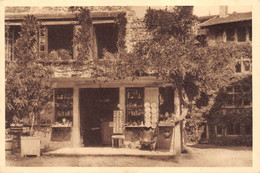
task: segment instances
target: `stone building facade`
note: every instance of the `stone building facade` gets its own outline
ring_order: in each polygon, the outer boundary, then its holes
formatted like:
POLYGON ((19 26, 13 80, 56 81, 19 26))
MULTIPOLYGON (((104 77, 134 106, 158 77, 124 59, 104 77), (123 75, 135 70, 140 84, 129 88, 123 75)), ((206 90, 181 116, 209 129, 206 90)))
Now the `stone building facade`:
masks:
MULTIPOLYGON (((242 114, 246 117, 248 117, 249 122, 238 122, 234 121, 229 123, 225 123, 223 118, 222 123, 214 126, 211 132, 211 136, 235 136, 245 135, 252 136, 252 57, 242 57, 239 59, 237 59, 236 68, 236 75, 241 75, 249 79, 226 87, 225 92, 225 100, 221 108, 221 115, 226 115, 227 120, 229 116, 237 114, 241 115, 242 114)), ((252 38, 252 12, 244 13, 238 13, 228 14, 228 10, 226 6, 220 6, 220 14, 200 24, 199 38, 209 45, 207 46, 215 45, 221 43, 229 43, 242 44, 248 42, 251 46, 252 38)))
MULTIPOLYGON (((123 115, 123 129, 122 133, 125 139, 125 147, 134 148, 140 148, 141 142, 147 139, 147 134, 150 131, 159 130, 154 148, 170 151, 173 153, 180 153, 183 147, 182 138, 181 122, 175 124, 173 118, 180 116, 180 101, 177 90, 172 84, 168 84, 161 80, 151 76, 145 77, 141 77, 137 80, 127 79, 114 81, 101 78, 94 78, 88 73, 85 74, 78 78, 74 77, 75 72, 57 68, 52 81, 55 85, 53 102, 50 102, 40 114, 37 121, 37 127, 36 135, 41 136, 41 147, 61 147, 68 146, 73 147, 96 146, 111 146, 114 129, 116 125, 115 118, 115 111, 122 111, 123 115), (155 122, 150 121, 149 116, 160 116, 158 125, 154 126, 155 122)), ((41 21, 42 26, 39 37, 39 51, 47 54, 61 49, 68 51, 71 57, 75 56, 76 52, 72 40, 77 29, 78 23, 73 12, 69 11, 67 7, 6 7, 5 16, 5 25, 9 27, 6 37, 6 59, 15 59, 14 54, 14 42, 19 37, 20 25, 26 15, 31 14, 41 21)), ((136 18, 135 13, 130 7, 89 7, 93 26, 92 32, 94 40, 93 44, 96 49, 96 53, 92 54, 93 57, 102 59, 102 49, 106 48, 108 52, 115 53, 117 50, 116 38, 118 33, 114 28, 115 18, 121 13, 125 13, 127 21, 125 38, 127 51, 130 53, 134 45, 148 37, 143 24, 140 19, 136 18)))

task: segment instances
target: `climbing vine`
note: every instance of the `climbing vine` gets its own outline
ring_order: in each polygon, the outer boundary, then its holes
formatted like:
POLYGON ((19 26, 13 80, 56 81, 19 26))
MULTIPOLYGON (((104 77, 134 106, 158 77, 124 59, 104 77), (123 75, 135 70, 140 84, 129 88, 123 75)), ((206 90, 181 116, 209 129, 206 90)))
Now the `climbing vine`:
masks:
POLYGON ((89 60, 90 58, 90 51, 94 50, 92 49, 93 45, 91 43, 91 31, 93 26, 92 24, 92 20, 90 14, 90 10, 86 8, 79 8, 80 13, 77 13, 76 16, 79 22, 80 26, 74 37, 75 37, 73 41, 75 46, 77 50, 77 54, 75 58, 78 62, 81 62, 85 60, 89 60))
POLYGON ((116 24, 118 25, 118 39, 117 44, 118 48, 118 52, 122 52, 120 51, 126 48, 125 44, 126 28, 127 20, 125 16, 127 14, 123 13, 119 13, 121 14, 118 14, 118 16, 116 20, 116 24))

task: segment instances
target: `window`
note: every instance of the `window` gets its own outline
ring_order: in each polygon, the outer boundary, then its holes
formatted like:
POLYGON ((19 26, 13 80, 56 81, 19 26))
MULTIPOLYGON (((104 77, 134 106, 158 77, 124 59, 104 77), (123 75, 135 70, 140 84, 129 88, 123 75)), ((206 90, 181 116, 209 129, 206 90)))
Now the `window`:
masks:
POLYGON ((246 28, 244 27, 239 27, 237 30, 237 36, 238 42, 242 42, 246 41, 246 28))
POLYGON ((73 89, 71 88, 57 88, 59 89, 55 89, 55 119, 56 121, 61 123, 63 118, 65 118, 69 121, 72 122, 73 118, 73 89))
POLYGON ((238 123, 228 123, 227 128, 227 132, 226 130, 227 134, 228 135, 239 135, 240 133, 240 124, 238 123))
POLYGON ((222 42, 223 40, 223 29, 219 29, 215 31, 215 41, 218 42, 222 42))
POLYGON ((250 84, 243 84, 245 85, 240 85, 230 86, 226 87, 225 105, 226 106, 230 106, 234 107, 239 106, 237 107, 246 106, 250 106, 252 103, 252 92, 250 84))
POLYGON ((73 36, 73 32, 74 26, 72 25, 50 25, 52 26, 47 26, 48 32, 48 52, 50 52, 54 50, 56 51, 61 50, 66 50, 72 57, 73 47, 73 41, 72 43, 73 36))
POLYGON ((20 26, 8 26, 6 27, 5 38, 5 58, 10 60, 14 60, 16 58, 14 57, 15 51, 15 42, 18 38, 19 37, 19 33, 21 30, 20 26))
POLYGON ((235 65, 236 73, 251 73, 252 71, 252 60, 247 58, 242 58, 238 60, 237 59, 236 67, 235 65))
POLYGON ((217 135, 222 135, 223 133, 223 129, 221 125, 219 125, 216 127, 217 135))
POLYGON ((234 29, 230 28, 226 30, 226 34, 227 38, 226 36, 227 40, 228 41, 234 41, 235 39, 235 34, 234 29))
POLYGON ((165 115, 166 111, 167 112, 171 115, 173 112, 174 114, 174 88, 172 87, 160 87, 159 90, 160 97, 159 102, 159 106, 160 104, 159 109, 160 115, 165 115))
POLYGON ((241 62, 237 62, 235 67, 236 69, 236 73, 241 73, 241 62))
POLYGON ((95 24, 94 27, 96 39, 97 50, 97 54, 98 58, 102 59, 104 55, 104 51, 106 51, 113 54, 114 52, 115 54, 118 50, 117 46, 118 34, 118 26, 112 23, 106 23, 104 24, 95 24))
POLYGON ((141 125, 142 121, 144 124, 144 88, 126 88, 126 120, 129 125, 141 125))

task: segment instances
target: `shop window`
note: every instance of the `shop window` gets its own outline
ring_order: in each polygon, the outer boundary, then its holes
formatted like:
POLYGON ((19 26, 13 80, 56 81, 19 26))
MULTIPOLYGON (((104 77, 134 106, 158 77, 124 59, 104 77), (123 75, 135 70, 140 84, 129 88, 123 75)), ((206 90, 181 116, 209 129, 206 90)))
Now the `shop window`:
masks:
POLYGON ((234 41, 235 39, 235 34, 234 29, 229 28, 229 29, 226 30, 226 37, 227 41, 234 41))
POLYGON ((55 89, 55 119, 58 125, 66 123, 67 125, 71 125, 71 123, 73 119, 73 89, 71 88, 57 88, 59 89, 55 89))
POLYGON ((144 88, 126 88, 126 120, 128 124, 128 125, 132 125, 134 126, 144 124, 144 88))
POLYGON ((94 27, 96 40, 97 50, 97 55, 99 59, 103 58, 104 56, 104 52, 106 51, 113 54, 114 52, 115 54, 118 50, 117 46, 118 34, 118 26, 112 23, 107 23, 105 24, 95 24, 94 27))
POLYGON ((8 26, 6 27, 5 36, 5 58, 10 60, 14 60, 15 59, 14 54, 15 56, 15 42, 18 38, 19 37, 19 33, 21 30, 20 26, 8 26))
POLYGON ((73 29, 74 29, 73 25, 50 25, 52 26, 47 26, 48 40, 44 40, 48 42, 48 52, 50 52, 54 50, 56 51, 59 50, 67 50, 72 56, 73 42, 72 43, 73 35, 73 29))
POLYGON ((239 27, 237 30, 237 34, 238 42, 242 42, 246 41, 246 28, 244 27, 239 27))

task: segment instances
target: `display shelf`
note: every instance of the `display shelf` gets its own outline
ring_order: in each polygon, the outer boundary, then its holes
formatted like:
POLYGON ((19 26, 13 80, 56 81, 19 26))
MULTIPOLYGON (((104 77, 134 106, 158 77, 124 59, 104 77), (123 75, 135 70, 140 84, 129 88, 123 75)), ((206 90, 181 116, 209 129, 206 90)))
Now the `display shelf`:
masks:
POLYGON ((73 89, 71 88, 60 88, 55 90, 55 113, 56 121, 60 121, 63 118, 67 118, 71 120, 72 120, 73 112, 73 89))
POLYGON ((126 114, 127 122, 133 122, 131 123, 138 121, 144 121, 144 88, 126 88, 126 114))

